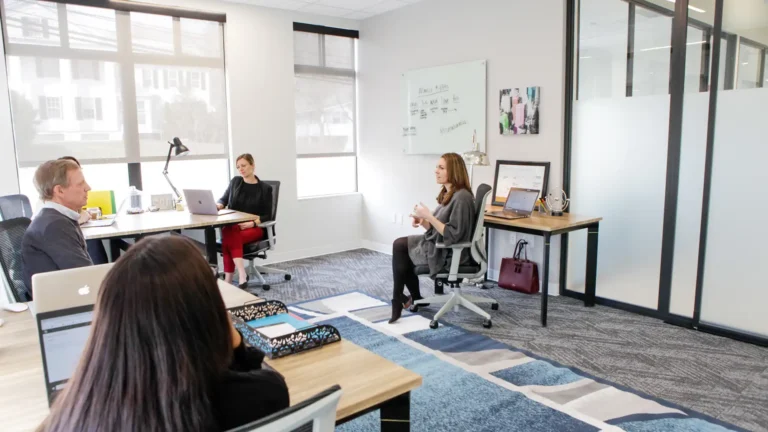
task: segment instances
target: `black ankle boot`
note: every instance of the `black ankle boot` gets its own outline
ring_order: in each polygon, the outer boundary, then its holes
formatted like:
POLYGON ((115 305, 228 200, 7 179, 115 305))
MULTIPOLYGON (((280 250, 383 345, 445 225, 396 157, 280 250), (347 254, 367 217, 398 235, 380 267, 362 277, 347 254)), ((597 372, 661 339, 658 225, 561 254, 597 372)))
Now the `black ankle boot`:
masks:
POLYGON ((391 324, 395 322, 401 317, 403 309, 403 304, 396 300, 392 300, 392 314, 390 319, 387 323, 391 324))

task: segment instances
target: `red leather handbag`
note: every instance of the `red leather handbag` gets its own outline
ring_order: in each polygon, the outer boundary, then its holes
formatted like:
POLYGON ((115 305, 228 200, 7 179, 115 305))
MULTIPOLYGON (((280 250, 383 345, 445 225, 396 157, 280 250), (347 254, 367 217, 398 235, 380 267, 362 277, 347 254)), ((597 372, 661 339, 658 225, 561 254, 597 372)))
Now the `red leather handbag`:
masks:
POLYGON ((528 243, 524 240, 518 240, 513 257, 514 258, 503 258, 502 261, 498 284, 500 288, 508 289, 528 294, 534 294, 539 292, 539 281, 538 268, 536 263, 527 259, 527 253, 526 246, 528 243))

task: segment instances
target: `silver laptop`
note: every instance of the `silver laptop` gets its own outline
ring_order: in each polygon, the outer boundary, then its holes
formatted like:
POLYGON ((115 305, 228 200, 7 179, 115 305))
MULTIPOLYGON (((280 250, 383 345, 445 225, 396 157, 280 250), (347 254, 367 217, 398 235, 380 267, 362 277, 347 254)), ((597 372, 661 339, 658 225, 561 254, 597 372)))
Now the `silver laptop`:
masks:
POLYGON ((63 388, 74 372, 89 336, 94 306, 100 285, 113 264, 100 265, 37 274, 32 277, 33 302, 43 362, 46 389, 50 406, 56 396, 63 388))
POLYGON ((121 203, 117 211, 114 215, 110 215, 103 219, 97 220, 91 220, 81 225, 82 228, 99 227, 105 227, 113 225, 116 221, 122 212, 122 210, 128 198, 124 198, 121 203))
POLYGON ((518 219, 530 217, 533 211, 536 202, 539 196, 540 190, 536 189, 516 188, 510 188, 508 196, 502 211, 496 211, 485 213, 490 216, 507 219, 518 219))
POLYGON ((223 215, 236 212, 234 210, 226 209, 218 210, 211 190, 202 190, 184 189, 183 192, 188 209, 190 214, 201 215, 223 215))

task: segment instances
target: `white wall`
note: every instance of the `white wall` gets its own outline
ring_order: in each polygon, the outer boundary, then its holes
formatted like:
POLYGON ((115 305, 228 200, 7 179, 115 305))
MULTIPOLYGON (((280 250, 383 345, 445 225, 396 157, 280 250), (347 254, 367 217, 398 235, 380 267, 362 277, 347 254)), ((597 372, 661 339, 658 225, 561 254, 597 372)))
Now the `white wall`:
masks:
MULTIPOLYGON (((437 189, 433 172, 438 156, 405 156, 399 131, 400 111, 404 108, 400 99, 400 75, 409 70, 481 59, 487 59, 487 137, 478 138, 488 144, 486 149, 493 166, 475 168, 473 186, 483 182, 492 185, 496 160, 551 161, 550 187, 561 186, 562 160, 565 2, 561 0, 488 0, 471 2, 463 0, 427 0, 362 22, 359 54, 359 98, 360 104, 359 187, 364 196, 363 209, 364 220, 363 237, 365 246, 389 252, 394 238, 421 232, 411 228, 407 215, 419 200, 434 208, 437 189), (501 136, 498 132, 498 101, 500 88, 540 86, 542 94, 540 117, 540 135, 518 136, 501 136), (393 214, 406 215, 403 225, 393 223, 393 214)), ((507 233, 494 233, 489 276, 495 277, 502 256, 511 256, 514 248, 514 235, 507 233)), ((557 292, 559 253, 559 238, 552 249, 550 292, 557 292)), ((541 263, 543 245, 541 237, 536 237, 532 258, 541 263)), ((467 131, 467 150, 471 149, 472 131, 467 131)))
MULTIPOLYGON (((268 262, 281 261, 357 248, 361 246, 361 194, 298 200, 296 190, 296 169, 293 52, 293 21, 352 29, 356 29, 359 22, 224 2, 201 0, 154 0, 155 3, 228 14, 225 29, 225 50, 229 99, 231 155, 249 152, 254 155, 258 175, 263 179, 281 180, 281 186, 278 217, 278 246, 268 262)), ((13 154, 11 135, 5 127, 8 104, 4 99, 0 108, 0 124, 3 134, 0 138, 0 175, 2 179, 2 192, 9 183, 14 191, 18 189, 13 158, 4 157, 13 154)), ((0 94, 7 96, 6 81, 3 75, 0 94)))

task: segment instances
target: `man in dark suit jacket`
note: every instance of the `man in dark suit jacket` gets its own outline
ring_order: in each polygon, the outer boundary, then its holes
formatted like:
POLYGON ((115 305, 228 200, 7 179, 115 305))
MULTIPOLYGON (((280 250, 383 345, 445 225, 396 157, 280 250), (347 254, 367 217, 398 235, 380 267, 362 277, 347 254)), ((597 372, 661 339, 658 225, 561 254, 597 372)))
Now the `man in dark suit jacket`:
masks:
POLYGON ((27 287, 32 290, 31 278, 34 274, 93 265, 86 248, 86 243, 78 222, 82 207, 86 205, 89 187, 79 166, 71 160, 56 160, 43 163, 35 172, 34 183, 40 197, 46 204, 34 219, 26 231, 22 241, 22 259, 27 287))

